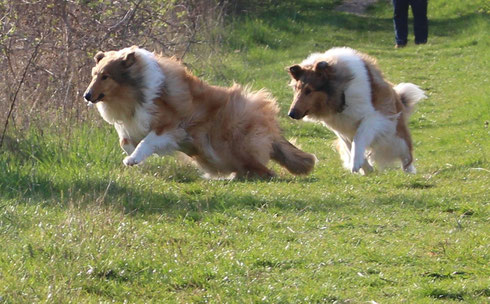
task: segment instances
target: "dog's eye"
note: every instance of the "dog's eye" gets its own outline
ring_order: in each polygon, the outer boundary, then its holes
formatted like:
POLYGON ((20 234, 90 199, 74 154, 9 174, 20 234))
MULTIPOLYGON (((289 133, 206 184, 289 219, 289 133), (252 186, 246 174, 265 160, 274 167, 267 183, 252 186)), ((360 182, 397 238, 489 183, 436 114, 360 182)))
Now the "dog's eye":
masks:
POLYGON ((305 88, 304 93, 306 95, 308 95, 313 91, 309 88, 305 88))
POLYGON ((109 77, 107 75, 103 75, 101 78, 103 80, 105 80, 109 77))

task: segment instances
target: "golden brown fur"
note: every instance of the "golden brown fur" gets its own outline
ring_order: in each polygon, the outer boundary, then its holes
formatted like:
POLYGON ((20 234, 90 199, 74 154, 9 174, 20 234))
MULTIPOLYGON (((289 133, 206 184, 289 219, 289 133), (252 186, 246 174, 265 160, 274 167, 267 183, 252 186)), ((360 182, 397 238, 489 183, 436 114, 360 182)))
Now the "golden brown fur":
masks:
POLYGON ((240 177, 256 176, 269 177, 275 174, 266 166, 270 159, 276 160, 294 174, 306 174, 312 171, 315 161, 314 156, 299 150, 282 137, 276 117, 278 108, 273 97, 264 90, 253 92, 236 84, 228 89, 207 84, 193 75, 177 60, 156 55, 145 55, 157 61, 164 79, 156 97, 150 101, 143 100, 145 83, 138 83, 143 66, 141 49, 134 47, 116 52, 107 52, 98 60, 93 72, 93 80, 87 91, 95 102, 102 92, 104 106, 99 107, 103 116, 120 117, 128 117, 121 128, 128 128, 137 111, 142 107, 148 109, 148 127, 142 137, 128 136, 123 131, 119 132, 122 147, 132 156, 137 152, 142 141, 148 141, 148 133, 153 132, 158 136, 169 134, 176 144, 176 149, 185 153, 191 157, 210 175, 226 175, 233 173, 240 177), (100 77, 106 74, 113 80, 104 84, 100 77), (126 148, 128 142, 137 148, 133 154, 130 148, 126 148), (121 75, 126 75, 127 79, 117 80, 121 75), (129 69, 125 66, 128 59, 130 64, 129 69), (115 84, 116 90, 111 87, 115 84))

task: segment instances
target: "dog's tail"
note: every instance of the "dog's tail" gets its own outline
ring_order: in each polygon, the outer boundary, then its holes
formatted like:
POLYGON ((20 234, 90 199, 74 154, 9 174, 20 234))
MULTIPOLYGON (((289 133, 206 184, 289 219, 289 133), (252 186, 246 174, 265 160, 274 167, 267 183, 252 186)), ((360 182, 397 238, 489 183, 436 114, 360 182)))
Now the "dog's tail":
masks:
POLYGON ((317 160, 317 158, 312 154, 307 153, 299 149, 288 141, 283 136, 279 136, 272 144, 272 149, 271 158, 287 169, 290 173, 297 175, 306 175, 312 171, 317 160))
POLYGON ((404 115, 408 118, 413 113, 415 109, 415 105, 421 100, 427 98, 424 91, 414 84, 410 83, 400 83, 393 88, 400 97, 402 102, 405 107, 404 115))

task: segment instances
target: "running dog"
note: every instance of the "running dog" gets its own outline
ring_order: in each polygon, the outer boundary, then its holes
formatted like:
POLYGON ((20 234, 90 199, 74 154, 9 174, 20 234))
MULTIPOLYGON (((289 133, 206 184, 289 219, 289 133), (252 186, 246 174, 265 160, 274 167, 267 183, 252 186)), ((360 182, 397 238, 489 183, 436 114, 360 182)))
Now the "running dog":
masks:
POLYGON ((100 52, 94 57, 96 64, 92 71, 92 80, 84 95, 85 100, 95 104, 103 119, 114 126, 119 136, 121 148, 129 155, 122 162, 127 166, 137 165, 153 154, 166 155, 178 150, 191 157, 206 172, 211 176, 261 177, 267 179, 275 173, 266 166, 271 158, 293 174, 307 174, 311 172, 316 161, 314 155, 301 151, 283 137, 276 119, 278 107, 274 98, 265 89, 255 92, 237 85, 227 88, 210 85, 194 76, 179 62, 172 58, 167 58, 134 46, 117 51, 100 52))
POLYGON ((416 103, 426 97, 423 91, 416 85, 409 83, 401 83, 395 86, 385 80, 374 59, 350 48, 333 48, 323 53, 313 53, 300 64, 291 66, 288 70, 291 77, 291 85, 294 90, 294 98, 289 111, 289 116, 294 119, 310 118, 322 122, 338 136, 336 146, 345 167, 353 172, 367 173, 372 171, 374 162, 383 167, 397 159, 401 160, 403 170, 409 173, 416 173, 413 163, 412 142, 407 123, 416 103))

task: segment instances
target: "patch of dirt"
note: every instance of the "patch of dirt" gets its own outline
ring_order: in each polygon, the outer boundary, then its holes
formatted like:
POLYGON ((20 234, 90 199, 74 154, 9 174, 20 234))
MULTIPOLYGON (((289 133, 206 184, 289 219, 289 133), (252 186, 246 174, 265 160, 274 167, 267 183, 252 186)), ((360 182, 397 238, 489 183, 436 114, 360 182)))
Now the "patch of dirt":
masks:
POLYGON ((369 6, 379 1, 377 0, 344 0, 340 5, 336 7, 336 11, 346 12, 358 15, 364 15, 367 8, 369 6))

